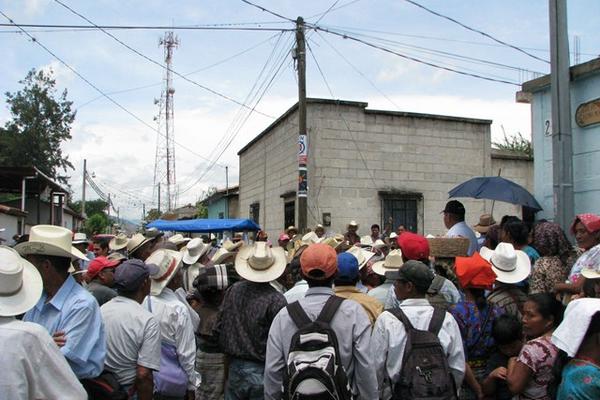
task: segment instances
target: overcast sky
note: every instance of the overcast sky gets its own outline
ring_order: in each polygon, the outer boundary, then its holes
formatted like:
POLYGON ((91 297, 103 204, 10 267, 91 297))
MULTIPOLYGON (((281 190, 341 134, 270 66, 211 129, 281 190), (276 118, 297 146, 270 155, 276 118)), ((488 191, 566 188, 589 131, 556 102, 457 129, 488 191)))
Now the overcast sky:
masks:
MULTIPOLYGON (((289 51, 293 46, 293 24, 238 0, 126 0, 60 0, 98 25, 157 26, 218 26, 224 28, 261 28, 265 30, 176 30, 181 45, 175 50, 172 68, 197 84, 175 77, 175 141, 177 182, 182 193, 177 204, 194 203, 208 186, 225 187, 225 165, 229 166, 230 185, 238 181, 237 151, 297 101, 296 74, 289 51), (256 106, 254 114, 238 103, 256 106), (206 167, 222 153, 212 170, 206 167)), ((144 124, 99 94, 80 78, 14 27, 0 27, 2 58, 0 65, 0 92, 19 90, 19 82, 31 68, 53 69, 60 89, 66 88, 77 112, 71 139, 63 148, 77 169, 69 172, 76 201, 81 195, 81 172, 84 158, 98 185, 112 196, 123 217, 139 219, 143 202, 147 209, 154 207, 153 184, 156 138, 154 117, 159 113, 154 100, 160 98, 164 69, 145 59, 99 30, 72 30, 44 28, 24 28, 41 43, 131 113, 141 119, 144 124)), ((301 0, 259 0, 255 2, 287 18, 304 17, 307 21, 426 62, 472 74, 517 84, 549 71, 549 59, 548 0, 417 0, 424 6, 523 50, 532 56, 503 45, 402 0, 301 0)), ((419 112, 491 119, 493 140, 500 140, 503 131, 530 136, 530 106, 514 103, 517 85, 480 79, 436 68, 325 32, 307 31, 309 46, 307 80, 308 96, 369 102, 369 108, 419 112)), ((596 18, 600 13, 600 0, 572 0, 568 2, 570 50, 575 51, 575 36, 579 37, 580 63, 600 55, 600 35, 596 18)), ((90 24, 53 0, 0 0, 0 10, 18 24, 90 24)), ((149 58, 163 63, 163 50, 157 45, 165 30, 117 30, 108 31, 118 39, 149 58)), ((5 102, 0 109, 0 123, 4 123, 9 116, 5 102)))

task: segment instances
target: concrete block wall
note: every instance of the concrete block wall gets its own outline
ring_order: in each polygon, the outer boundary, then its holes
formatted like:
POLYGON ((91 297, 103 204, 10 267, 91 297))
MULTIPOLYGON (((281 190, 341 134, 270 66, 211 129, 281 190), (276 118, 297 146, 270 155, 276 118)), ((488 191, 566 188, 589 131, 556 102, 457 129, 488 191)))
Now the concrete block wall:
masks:
MULTIPOLYGON (((320 108, 316 112, 309 108, 310 124, 314 131, 311 143, 312 152, 310 156, 313 167, 309 176, 311 184, 310 201, 318 210, 317 215, 328 211, 332 216, 332 230, 342 232, 349 220, 355 219, 364 227, 359 232, 366 235, 372 222, 382 224, 380 191, 399 191, 423 194, 419 227, 420 232, 442 235, 445 231, 440 213, 447 199, 447 191, 470 177, 488 174, 491 169, 490 150, 490 123, 447 120, 427 116, 381 113, 347 105, 311 104, 312 108, 320 108)), ((484 201, 464 200, 469 220, 478 219, 484 208, 484 201)))
POLYGON ((251 204, 258 202, 260 204, 259 223, 263 229, 267 231, 271 240, 276 243, 278 234, 283 230, 284 218, 284 201, 280 196, 286 192, 297 190, 297 114, 292 112, 292 115, 263 137, 251 147, 240 155, 240 169, 239 182, 240 186, 239 203, 239 218, 248 218, 251 204))

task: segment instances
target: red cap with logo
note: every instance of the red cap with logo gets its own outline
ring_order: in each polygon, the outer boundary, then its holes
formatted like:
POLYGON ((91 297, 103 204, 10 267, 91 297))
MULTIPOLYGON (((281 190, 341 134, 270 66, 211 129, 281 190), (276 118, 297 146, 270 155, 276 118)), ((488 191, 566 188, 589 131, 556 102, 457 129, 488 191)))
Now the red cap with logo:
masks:
POLYGON ((309 245, 301 254, 300 259, 301 271, 307 278, 318 280, 324 280, 334 275, 337 270, 337 253, 332 247, 326 244, 319 243, 309 245))
POLYGON ((107 268, 114 268, 120 264, 120 260, 109 260, 107 257, 101 256, 95 258, 89 263, 86 275, 91 279, 95 278, 101 271, 107 268))
POLYGON ((429 258, 430 251, 429 244, 426 238, 420 235, 409 232, 403 232, 398 236, 397 241, 398 245, 400 248, 404 257, 408 260, 425 260, 429 258))

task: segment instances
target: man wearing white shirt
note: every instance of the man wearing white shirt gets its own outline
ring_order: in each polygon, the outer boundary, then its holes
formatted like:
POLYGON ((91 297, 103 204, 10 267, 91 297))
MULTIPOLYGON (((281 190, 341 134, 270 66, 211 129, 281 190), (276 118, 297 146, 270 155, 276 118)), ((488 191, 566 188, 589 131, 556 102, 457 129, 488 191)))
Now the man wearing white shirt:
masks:
POLYGON ((34 266, 22 258, 11 248, 0 246, 0 316, 0 365, 4 366, 0 379, 0 398, 13 400, 44 399, 87 399, 87 395, 59 348, 44 327, 34 323, 20 321, 14 318, 32 308, 38 301, 42 294, 42 278, 34 266))
MULTIPOLYGON (((380 398, 386 400, 391 398, 391 391, 400 378, 407 335, 405 327, 401 321, 389 311, 384 311, 376 321, 371 338, 371 353, 374 358, 374 367, 376 371, 380 398)), ((386 277, 395 280, 396 295, 401 302, 400 307, 415 329, 427 330, 433 315, 434 310, 425 297, 428 288, 433 280, 433 274, 427 266, 421 262, 412 260, 407 262, 396 271, 386 273, 386 277)), ((438 334, 441 345, 446 355, 449 368, 456 388, 461 386, 465 371, 465 359, 461 335, 458 325, 452 315, 446 312, 443 322, 438 334)))
MULTIPOLYGON (((196 389, 200 381, 199 376, 195 370, 195 364, 196 346, 193 326, 188 308, 182 302, 174 292, 183 285, 183 277, 181 269, 182 263, 182 254, 176 251, 161 249, 156 251, 146 260, 146 264, 154 264, 158 266, 158 272, 150 276, 152 280, 150 294, 144 301, 143 306, 153 314, 160 326, 162 347, 175 347, 178 363, 187 376, 187 398, 193 398, 196 389)), ((155 392, 160 392, 160 381, 161 371, 159 370, 155 378, 155 392)), ((168 393, 159 393, 163 396, 184 397, 168 393)))
POLYGON ((478 243, 474 232, 465 222, 465 215, 466 211, 464 205, 460 202, 456 200, 450 200, 446 205, 443 211, 442 210, 444 223, 448 230, 446 237, 452 238, 455 237, 462 237, 468 239, 470 243, 469 242, 468 257, 478 250, 478 243))

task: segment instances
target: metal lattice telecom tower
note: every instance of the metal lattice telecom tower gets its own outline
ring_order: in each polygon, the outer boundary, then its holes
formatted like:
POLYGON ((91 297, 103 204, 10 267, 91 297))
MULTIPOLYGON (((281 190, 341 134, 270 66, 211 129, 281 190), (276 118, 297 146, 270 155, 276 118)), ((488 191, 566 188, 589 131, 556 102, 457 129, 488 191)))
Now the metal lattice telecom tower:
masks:
POLYGON ((176 182, 175 163, 174 134, 174 111, 173 96, 175 92, 172 83, 172 63, 173 51, 179 44, 178 38, 171 32, 166 32, 163 38, 160 38, 159 45, 164 47, 165 63, 167 67, 164 78, 164 88, 161 94, 160 100, 155 100, 155 104, 159 104, 158 127, 154 174, 154 191, 159 199, 162 197, 167 206, 167 211, 172 210, 175 206, 175 186, 176 182), (165 193, 158 194, 158 190, 165 193))

